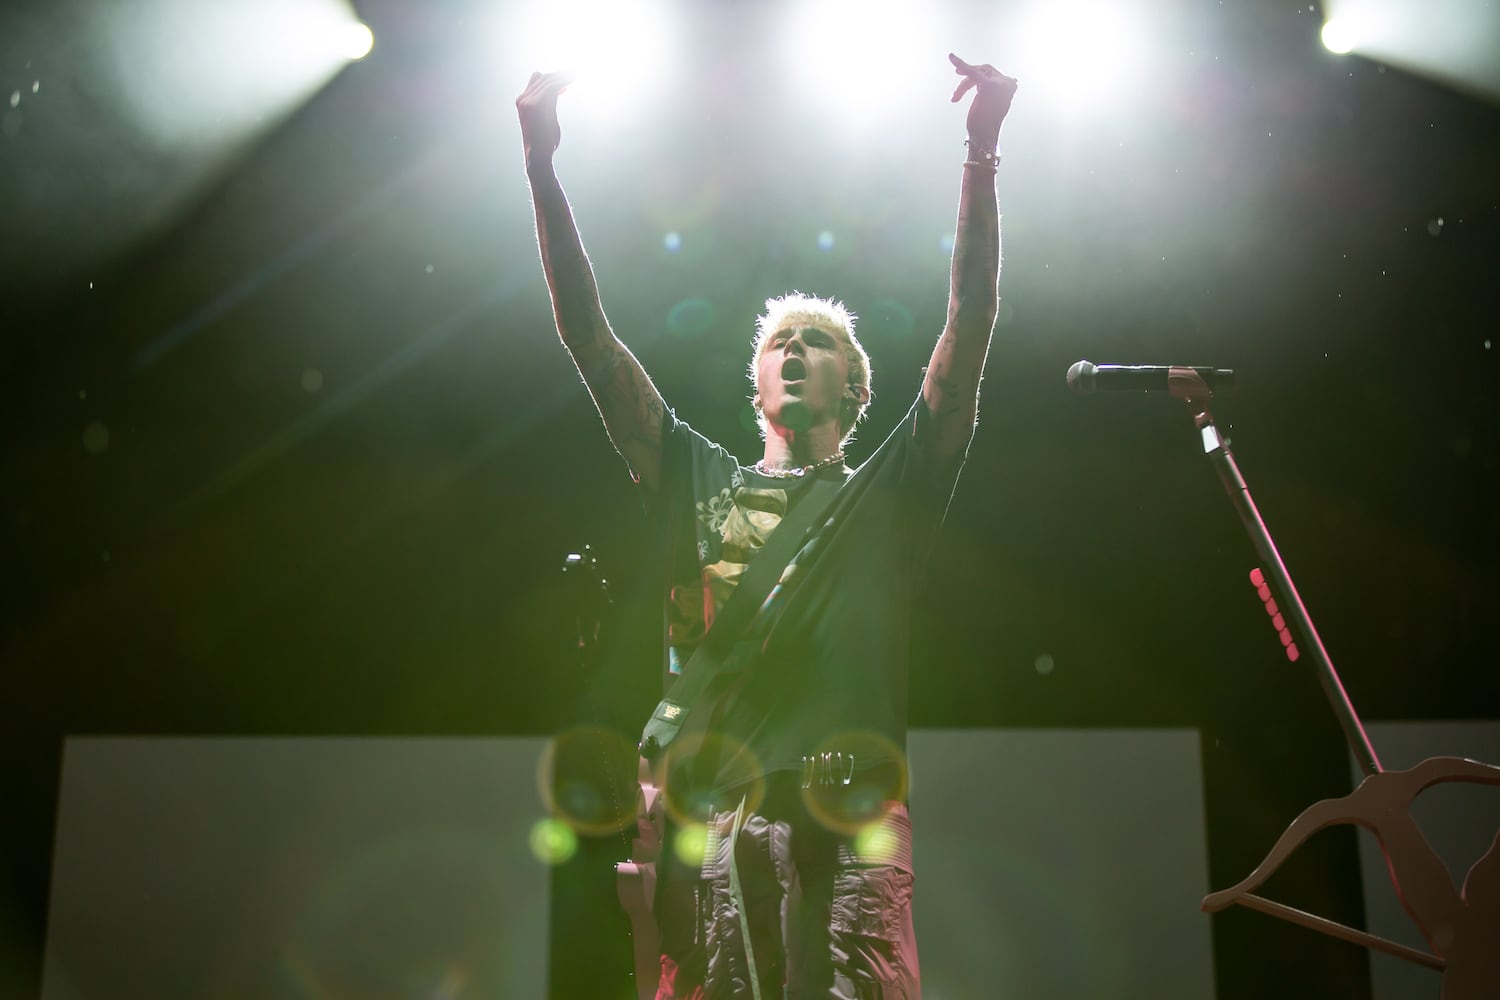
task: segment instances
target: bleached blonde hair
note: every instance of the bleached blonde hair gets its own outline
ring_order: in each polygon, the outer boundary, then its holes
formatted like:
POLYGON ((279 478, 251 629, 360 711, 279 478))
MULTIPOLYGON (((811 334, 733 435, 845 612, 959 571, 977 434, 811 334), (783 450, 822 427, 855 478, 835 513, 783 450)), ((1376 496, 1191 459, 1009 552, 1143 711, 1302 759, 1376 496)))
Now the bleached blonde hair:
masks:
POLYGON ((792 327, 814 327, 844 338, 848 367, 848 385, 862 387, 866 390, 861 402, 846 401, 847 409, 841 412, 842 445, 852 440, 856 426, 864 417, 873 394, 870 359, 854 333, 857 317, 841 301, 794 292, 766 300, 764 313, 757 319, 749 375, 756 390, 756 411, 762 439, 770 430, 758 401, 758 368, 766 344, 774 333, 792 327))

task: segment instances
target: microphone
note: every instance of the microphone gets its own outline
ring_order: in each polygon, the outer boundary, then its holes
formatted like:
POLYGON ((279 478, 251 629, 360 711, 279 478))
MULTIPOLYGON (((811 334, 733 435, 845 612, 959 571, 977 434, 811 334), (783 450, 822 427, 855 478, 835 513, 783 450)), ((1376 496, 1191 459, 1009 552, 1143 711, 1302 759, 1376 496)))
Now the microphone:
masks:
POLYGON ((1169 375, 1173 372, 1196 372, 1210 389, 1234 383, 1234 370, 1208 367, 1125 365, 1096 365, 1086 360, 1080 360, 1070 367, 1066 376, 1067 384, 1072 391, 1079 394, 1089 394, 1099 391, 1145 391, 1169 389, 1169 375))

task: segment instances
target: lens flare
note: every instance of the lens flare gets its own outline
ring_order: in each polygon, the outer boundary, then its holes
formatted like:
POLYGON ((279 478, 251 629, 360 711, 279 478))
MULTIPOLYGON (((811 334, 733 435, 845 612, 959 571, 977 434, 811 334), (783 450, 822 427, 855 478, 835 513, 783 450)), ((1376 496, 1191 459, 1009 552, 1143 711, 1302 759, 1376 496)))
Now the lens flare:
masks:
POLYGON ((685 336, 692 336, 702 334, 713 328, 717 321, 717 312, 712 302, 703 297, 693 297, 681 301, 672 306, 667 315, 667 327, 672 333, 685 336))
POLYGON ((802 798, 808 813, 826 828, 845 836, 859 836, 869 825, 880 823, 886 815, 890 802, 905 802, 909 786, 908 766, 904 753, 892 741, 877 733, 866 731, 853 731, 835 735, 822 743, 803 763, 802 798))
POLYGON ((692 868, 701 868, 705 857, 708 841, 707 827, 703 824, 692 823, 677 830, 672 845, 675 856, 686 866, 692 868))
POLYGON ((622 829, 635 815, 636 787, 633 777, 637 756, 633 746, 619 731, 585 726, 565 730, 547 742, 538 761, 537 779, 539 795, 549 814, 567 824, 572 830, 585 835, 609 835, 622 829))
POLYGON ((899 843, 899 834, 889 821, 888 815, 863 826, 855 836, 855 849, 862 863, 879 864, 890 864, 897 859, 899 843))
POLYGON ((567 823, 560 820, 545 818, 533 825, 528 839, 532 854, 542 863, 553 866, 565 863, 575 854, 578 848, 578 837, 567 823))
POLYGON ((736 798, 745 795, 747 813, 756 811, 765 798, 765 781, 759 761, 748 747, 732 737, 711 733, 680 738, 669 747, 662 762, 661 801, 676 825, 683 828, 702 823, 726 805, 713 799, 716 789, 736 788, 736 798))
POLYGON ((881 335, 895 339, 901 339, 911 335, 915 328, 915 319, 909 308, 900 300, 890 297, 882 297, 874 300, 869 308, 862 311, 860 329, 862 333, 877 332, 881 335))

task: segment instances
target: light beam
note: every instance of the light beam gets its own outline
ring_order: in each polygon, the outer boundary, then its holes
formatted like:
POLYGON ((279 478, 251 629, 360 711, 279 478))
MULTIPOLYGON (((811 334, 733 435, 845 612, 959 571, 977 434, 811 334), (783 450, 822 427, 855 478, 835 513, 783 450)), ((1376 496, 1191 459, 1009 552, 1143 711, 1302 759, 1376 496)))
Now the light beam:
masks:
POLYGON ((373 35, 343 0, 262 0, 256 4, 202 3, 195 0, 152 0, 119 14, 108 35, 118 87, 128 113, 147 134, 169 146, 212 149, 243 139, 275 121, 313 93, 351 59, 361 58, 373 46, 373 35))
POLYGON ((948 50, 939 36, 938 13, 933 7, 906 0, 819 0, 798 5, 786 24, 781 58, 785 73, 798 82, 805 97, 828 108, 838 122, 853 129, 888 122, 892 113, 904 105, 932 98, 934 86, 940 89, 953 73, 943 54, 948 50))
POLYGON ((1009 71, 1024 83, 1029 101, 1039 100, 1077 111, 1105 110, 1123 105, 1138 93, 1149 66, 1140 12, 1133 13, 1115 4, 1099 3, 1064 4, 1037 2, 1023 12, 1018 20, 998 37, 1024 39, 1023 44, 1011 46, 1017 55, 1016 69, 1009 71))
POLYGON ((1422 0, 1324 0, 1326 18, 1321 34, 1323 44, 1332 52, 1353 54, 1395 66, 1460 90, 1500 102, 1500 59, 1495 58, 1500 46, 1500 5, 1488 0, 1444 0, 1438 4, 1422 0))
MULTIPOLYGON (((510 56, 506 70, 518 65, 529 71, 567 71, 575 76, 566 96, 568 118, 589 122, 590 128, 619 125, 634 117, 631 112, 650 107, 665 78, 665 69, 672 61, 676 29, 661 0, 621 3, 608 0, 556 0, 550 4, 517 5, 505 15, 498 32, 507 40, 510 56)), ((509 78, 501 82, 506 86, 524 84, 524 74, 519 81, 509 78)))

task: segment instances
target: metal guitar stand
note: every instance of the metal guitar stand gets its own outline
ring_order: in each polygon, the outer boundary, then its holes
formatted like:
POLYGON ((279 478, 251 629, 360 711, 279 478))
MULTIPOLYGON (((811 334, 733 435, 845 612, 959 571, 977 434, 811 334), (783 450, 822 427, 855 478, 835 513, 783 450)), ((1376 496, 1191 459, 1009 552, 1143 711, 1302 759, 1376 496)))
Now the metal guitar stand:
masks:
MULTIPOLYGON (((1432 757, 1406 771, 1384 771, 1254 502, 1224 437, 1219 433, 1210 410, 1211 389, 1197 369, 1173 367, 1168 374, 1168 392, 1186 404, 1206 454, 1216 469, 1282 603, 1279 612, 1259 579, 1268 612, 1284 614, 1304 640, 1304 646, 1347 741, 1366 776, 1351 794, 1314 803, 1295 819, 1254 872, 1236 886, 1204 897, 1202 910, 1214 913, 1237 903, 1334 937, 1389 954, 1442 972, 1442 1000, 1479 1000, 1494 997, 1500 978, 1500 832, 1487 852, 1470 868, 1462 889, 1454 887, 1450 874, 1410 815, 1410 805, 1418 794, 1435 784, 1455 781, 1500 786, 1500 767, 1456 757, 1432 757), (1392 882, 1409 916, 1429 943, 1430 954, 1256 895, 1252 893, 1305 839, 1320 830, 1338 824, 1356 824, 1372 830, 1385 856, 1392 882)), ((1281 630, 1289 659, 1301 657, 1288 632, 1281 630)))

